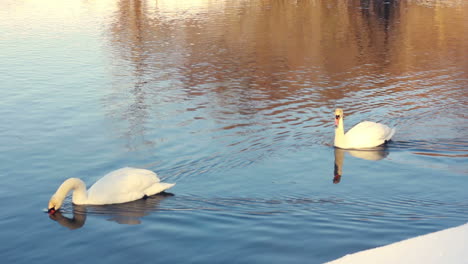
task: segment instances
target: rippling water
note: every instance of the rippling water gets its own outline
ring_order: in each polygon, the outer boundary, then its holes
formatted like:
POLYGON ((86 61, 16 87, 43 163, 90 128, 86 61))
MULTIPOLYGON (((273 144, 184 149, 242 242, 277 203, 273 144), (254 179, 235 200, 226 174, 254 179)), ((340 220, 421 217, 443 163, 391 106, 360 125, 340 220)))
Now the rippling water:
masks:
POLYGON ((0 163, 2 187, 0 194, 2 237, 1 259, 18 263, 57 261, 119 263, 147 262, 236 263, 321 263, 351 253, 465 223, 468 211, 468 132, 466 119, 468 91, 468 5, 463 1, 208 1, 19 1, 7 0, 0 3, 0 117, 0 163), (103 206, 73 206, 68 198, 62 211, 50 217, 43 212, 49 198, 61 182, 69 177, 80 177, 89 185, 106 173, 125 165, 155 170, 165 181, 178 183, 170 192, 127 204, 103 206), (370 151, 346 151, 332 148, 335 107, 345 108, 345 130, 364 119, 397 126, 397 134, 387 147, 370 151))

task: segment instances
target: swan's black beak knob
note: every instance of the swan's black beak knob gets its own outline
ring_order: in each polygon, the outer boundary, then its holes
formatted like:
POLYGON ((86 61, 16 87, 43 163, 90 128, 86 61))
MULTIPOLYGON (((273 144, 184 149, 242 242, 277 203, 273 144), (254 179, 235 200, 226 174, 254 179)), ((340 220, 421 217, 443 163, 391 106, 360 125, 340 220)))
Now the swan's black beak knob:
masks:
POLYGON ((340 117, 340 115, 336 115, 335 118, 335 126, 338 126, 339 121, 340 117))
POLYGON ((55 214, 56 211, 55 208, 51 208, 49 209, 48 210, 48 214, 51 215, 55 214))

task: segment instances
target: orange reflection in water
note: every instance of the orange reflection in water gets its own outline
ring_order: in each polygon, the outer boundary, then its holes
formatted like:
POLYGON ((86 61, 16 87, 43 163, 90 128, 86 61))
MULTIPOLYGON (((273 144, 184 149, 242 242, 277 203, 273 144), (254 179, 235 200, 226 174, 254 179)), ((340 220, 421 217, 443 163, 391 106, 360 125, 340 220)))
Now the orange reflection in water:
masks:
MULTIPOLYGON (((467 94, 466 85, 468 63, 468 21, 464 15, 468 5, 459 1, 446 2, 434 1, 233 1, 141 1, 120 0, 116 8, 108 33, 117 63, 112 69, 116 76, 132 73, 135 80, 135 86, 131 92, 134 101, 125 119, 134 120, 133 126, 138 127, 149 114, 147 109, 162 102, 172 102, 204 97, 201 103, 189 109, 204 109, 212 119, 222 122, 235 113, 233 119, 240 120, 239 114, 249 119, 221 125, 227 128, 249 127, 251 123, 278 125, 302 125, 307 123, 312 127, 327 126, 331 122, 328 114, 338 104, 347 109, 348 117, 358 112, 364 119, 377 109, 393 118, 404 118, 399 123, 410 127, 416 120, 406 120, 411 115, 419 116, 417 122, 432 122, 435 116, 455 115, 450 109, 463 109, 467 94)), ((115 87, 118 93, 122 92, 118 83, 115 87)), ((207 113, 203 113, 198 120, 206 118, 207 113)), ((372 116, 379 121, 379 113, 372 116)))
MULTIPOLYGON (((467 68, 468 26, 463 15, 467 6, 460 2, 454 6, 438 5, 428 6, 417 1, 402 2, 393 0, 386 4, 382 1, 264 1, 189 1, 185 2, 161 1, 123 1, 119 2, 111 32, 112 40, 122 58, 131 61, 136 75, 153 74, 159 70, 173 69, 176 73, 170 77, 177 77, 187 88, 208 83, 216 83, 216 90, 222 93, 224 88, 230 87, 232 80, 237 80, 241 86, 261 90, 261 97, 253 95, 254 99, 262 99, 266 90, 269 100, 283 98, 299 90, 316 85, 322 99, 335 100, 343 97, 347 93, 373 87, 387 86, 392 83, 391 77, 408 76, 416 72, 434 70, 452 67, 467 68), (326 89, 340 85, 340 89, 326 89)), ((407 79, 407 85, 397 89, 411 89, 411 79, 407 79)))

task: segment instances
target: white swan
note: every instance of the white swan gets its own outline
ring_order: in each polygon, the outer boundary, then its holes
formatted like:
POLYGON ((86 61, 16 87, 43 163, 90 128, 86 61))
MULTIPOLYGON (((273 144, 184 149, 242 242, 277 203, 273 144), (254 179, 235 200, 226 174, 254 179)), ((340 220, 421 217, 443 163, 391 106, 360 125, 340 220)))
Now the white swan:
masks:
POLYGON ((371 148, 382 145, 389 141, 396 131, 396 128, 389 128, 388 126, 378 123, 368 121, 364 121, 356 125, 352 128, 345 134, 344 132, 343 109, 335 109, 335 127, 336 125, 335 133, 334 146, 339 148, 346 149, 366 149, 371 148))
POLYGON ((50 200, 48 204, 48 213, 53 214, 61 207, 64 200, 68 193, 72 190, 72 203, 79 205, 87 204, 92 205, 98 205, 122 203, 128 202, 136 200, 159 193, 176 185, 169 183, 162 183, 155 173, 149 170, 126 167, 110 172, 93 184, 87 192, 85 183, 81 179, 75 178, 69 178, 62 183, 50 200))

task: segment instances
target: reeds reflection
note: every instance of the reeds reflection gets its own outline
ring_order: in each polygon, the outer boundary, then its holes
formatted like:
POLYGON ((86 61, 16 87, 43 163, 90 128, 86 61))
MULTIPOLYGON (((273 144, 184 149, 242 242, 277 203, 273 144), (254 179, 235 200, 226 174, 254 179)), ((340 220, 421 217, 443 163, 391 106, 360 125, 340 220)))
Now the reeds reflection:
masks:
POLYGON ((66 216, 67 212, 58 211, 54 214, 48 217, 61 225, 72 230, 80 228, 84 226, 88 214, 104 216, 109 221, 115 222, 119 224, 123 224, 132 225, 141 224, 143 217, 157 210, 160 202, 165 199, 174 195, 170 193, 161 193, 150 197, 127 203, 96 206, 92 205, 72 205, 72 218, 66 216))
POLYGON ((346 150, 338 148, 334 148, 334 157, 335 155, 334 164, 334 174, 333 183, 336 184, 340 183, 343 173, 343 169, 345 153, 347 153, 354 157, 367 160, 373 161, 377 161, 386 158, 389 154, 388 148, 385 146, 380 146, 382 147, 375 148, 371 150, 346 150))

